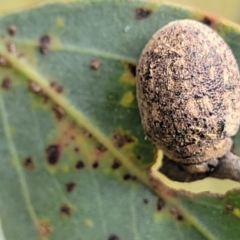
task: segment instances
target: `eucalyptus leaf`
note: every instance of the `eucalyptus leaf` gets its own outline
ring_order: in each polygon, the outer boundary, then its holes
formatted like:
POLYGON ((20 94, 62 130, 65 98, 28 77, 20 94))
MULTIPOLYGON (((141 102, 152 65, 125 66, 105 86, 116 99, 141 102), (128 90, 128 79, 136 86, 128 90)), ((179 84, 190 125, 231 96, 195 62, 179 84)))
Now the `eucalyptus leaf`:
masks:
MULTIPOLYGON (((119 240, 188 239, 239 239, 240 195, 238 190, 221 197, 206 194, 191 196, 180 192, 172 194, 166 185, 164 191, 157 191, 151 182, 148 171, 156 157, 156 148, 148 141, 144 140, 144 135, 140 120, 135 93, 135 78, 137 61, 143 47, 155 31, 172 20, 190 18, 196 19, 210 25, 220 33, 232 49, 239 64, 240 58, 240 35, 239 28, 220 20, 210 18, 194 11, 171 5, 160 5, 134 1, 117 1, 85 1, 47 4, 0 17, 0 158, 1 162, 0 175, 0 215, 2 231, 7 240, 29 240, 40 239, 59 240, 63 239, 78 240, 119 240)), ((235 138, 235 151, 239 153, 239 134, 235 138)))

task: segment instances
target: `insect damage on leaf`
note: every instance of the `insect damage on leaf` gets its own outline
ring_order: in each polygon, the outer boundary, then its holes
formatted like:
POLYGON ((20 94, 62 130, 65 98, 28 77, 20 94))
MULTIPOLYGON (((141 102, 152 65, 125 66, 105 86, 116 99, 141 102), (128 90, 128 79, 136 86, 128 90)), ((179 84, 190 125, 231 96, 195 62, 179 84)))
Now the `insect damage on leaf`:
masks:
POLYGON ((65 187, 66 187, 67 192, 72 192, 76 186, 76 183, 71 181, 67 183, 66 183, 65 187))
POLYGON ((11 88, 12 82, 10 78, 8 77, 6 77, 2 79, 1 84, 1 88, 5 90, 9 90, 11 88))
POLYGON ((69 205, 65 203, 61 205, 60 208, 60 212, 62 215, 69 216, 71 215, 72 211, 69 205))
POLYGON ((152 10, 150 9, 148 9, 144 7, 139 7, 135 9, 135 17, 137 20, 141 20, 146 18, 149 17, 152 12, 152 10))
POLYGON ((225 207, 228 212, 232 212, 234 208, 233 205, 229 204, 225 204, 227 205, 225 207))
POLYGON ((100 67, 101 62, 100 61, 99 59, 95 59, 91 61, 90 65, 90 69, 95 70, 95 71, 99 69, 100 67))
POLYGON ((200 21, 203 23, 208 26, 210 26, 214 23, 214 19, 211 18, 207 16, 206 16, 200 21))
POLYGON ((180 213, 175 207, 172 207, 170 210, 171 215, 178 221, 183 221, 183 215, 181 214, 180 213))
POLYGON ((35 168, 35 165, 31 157, 26 157, 28 158, 23 159, 23 164, 26 168, 31 169, 35 168))
POLYGON ((160 197, 159 196, 157 203, 157 210, 160 211, 164 208, 165 204, 165 201, 160 197))
POLYGON ((15 43, 11 42, 7 42, 6 45, 6 47, 9 53, 13 53, 16 52, 16 47, 15 43))
POLYGON ((63 86, 58 83, 59 82, 53 81, 49 83, 51 84, 50 85, 56 92, 61 93, 63 92, 63 86))
POLYGON ((144 204, 148 204, 149 202, 150 201, 146 198, 144 198, 143 201, 144 204))
POLYGON ((134 78, 135 76, 136 78, 136 64, 130 63, 127 64, 129 70, 134 78))
POLYGON ((115 132, 113 135, 113 142, 114 146, 117 146, 115 147, 120 148, 124 146, 125 144, 134 143, 135 141, 130 135, 123 133, 119 132, 115 132))
POLYGON ((10 63, 4 56, 0 55, 0 67, 9 68, 11 68, 11 64, 10 63))
POLYGON ((52 227, 49 222, 50 221, 44 220, 40 220, 37 227, 38 227, 38 231, 41 237, 40 238, 40 239, 44 239, 49 236, 52 232, 53 231, 52 227), (43 237, 45 238, 42 238, 43 237))
POLYGON ((49 35, 44 35, 40 37, 39 42, 39 51, 43 54, 47 54, 49 51, 51 40, 49 35))
POLYGON ((51 145, 47 147, 46 152, 47 161, 50 165, 54 165, 59 161, 60 155, 60 147, 57 145, 51 145))
POLYGON ((121 162, 119 161, 120 160, 114 159, 112 164, 111 167, 114 171, 115 170, 117 169, 121 166, 121 162))
POLYGON ((78 160, 75 164, 75 168, 77 169, 81 169, 85 167, 83 166, 85 166, 83 161, 82 160, 78 160))
POLYGON ((65 115, 65 112, 63 108, 57 104, 54 104, 52 108, 53 111, 55 116, 58 120, 62 120, 65 115))
POLYGON ((16 34, 17 30, 17 29, 16 25, 12 24, 8 26, 7 30, 9 34, 9 35, 14 36, 16 34))
POLYGON ((99 164, 96 160, 93 164, 92 162, 92 166, 94 169, 98 168, 99 164))
POLYGON ((107 240, 120 240, 120 239, 117 235, 113 234, 111 234, 108 238, 107 240))

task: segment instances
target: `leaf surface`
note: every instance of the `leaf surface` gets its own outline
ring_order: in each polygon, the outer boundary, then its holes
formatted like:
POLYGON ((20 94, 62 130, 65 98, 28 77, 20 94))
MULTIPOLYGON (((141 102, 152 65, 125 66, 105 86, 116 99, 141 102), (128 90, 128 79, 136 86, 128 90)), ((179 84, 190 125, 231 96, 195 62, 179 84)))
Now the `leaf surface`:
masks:
MULTIPOLYGON (((191 196, 180 194, 170 194, 167 187, 158 196, 147 171, 156 157, 156 150, 150 142, 145 141, 138 110, 135 93, 135 74, 137 61, 142 49, 153 33, 168 22, 177 19, 192 18, 207 22, 221 34, 233 50, 237 60, 240 61, 239 47, 240 37, 238 29, 217 19, 207 18, 200 13, 187 10, 175 6, 123 1, 98 1, 97 2, 57 3, 45 5, 0 17, 0 142, 1 165, 0 174, 0 213, 2 228, 6 239, 55 239, 85 239, 113 240, 120 239, 128 240, 149 239, 190 239, 238 239, 240 235, 239 220, 240 214, 239 192, 235 191, 222 198, 204 195, 191 196)), ((235 138, 236 152, 238 152, 238 134, 235 138)))

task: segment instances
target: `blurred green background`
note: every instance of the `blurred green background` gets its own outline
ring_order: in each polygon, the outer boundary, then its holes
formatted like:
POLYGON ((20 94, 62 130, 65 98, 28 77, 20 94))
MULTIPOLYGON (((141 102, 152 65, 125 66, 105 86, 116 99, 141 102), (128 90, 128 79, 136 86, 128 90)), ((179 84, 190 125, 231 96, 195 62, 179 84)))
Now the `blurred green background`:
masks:
MULTIPOLYGON (((222 0, 218 1, 214 0, 176 0, 174 1, 167 1, 170 2, 181 4, 214 14, 235 22, 240 24, 240 0, 222 0)), ((165 177, 161 175, 160 178, 166 183, 171 186, 175 188, 183 188, 195 192, 207 191, 211 191, 220 193, 224 193, 226 191, 235 187, 239 187, 239 183, 234 182, 229 180, 205 179, 206 180, 199 181, 192 183, 179 183, 173 182, 169 180, 165 177)), ((54 2, 51 0, 1 0, 0 7, 0 14, 10 13, 13 11, 20 11, 29 7, 39 4, 43 3, 54 2)), ((163 1, 157 0, 145 0, 151 2, 157 2, 161 3, 163 1)), ((70 0, 62 0, 62 2, 66 2, 70 0)), ((111 1, 117 1, 113 0, 111 1)))
MULTIPOLYGON (((169 2, 173 2, 197 8, 223 17, 236 22, 240 22, 239 9, 240 11, 240 0, 222 0, 218 1, 214 0, 177 0, 173 1, 167 1, 169 2)), ((53 0, 1 0, 0 8, 0 12, 3 13, 14 11, 17 11, 37 3, 50 2, 53 0)), ((145 1, 156 2, 161 2, 163 1, 157 0, 147 0, 145 1)))

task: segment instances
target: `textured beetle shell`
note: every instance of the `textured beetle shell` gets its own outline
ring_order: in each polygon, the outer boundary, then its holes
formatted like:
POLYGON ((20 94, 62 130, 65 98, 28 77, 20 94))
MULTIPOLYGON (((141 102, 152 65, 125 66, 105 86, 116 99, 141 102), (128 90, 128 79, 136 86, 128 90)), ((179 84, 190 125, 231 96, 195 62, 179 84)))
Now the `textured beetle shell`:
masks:
POLYGON ((208 26, 193 20, 178 20, 168 24, 156 32, 147 44, 142 52, 137 69, 137 97, 142 123, 146 134, 156 145, 162 149, 167 156, 173 160, 188 164, 199 163, 222 156, 230 150, 232 143, 231 137, 237 132, 240 120, 240 77, 238 67, 235 59, 230 49, 220 36, 208 26))

